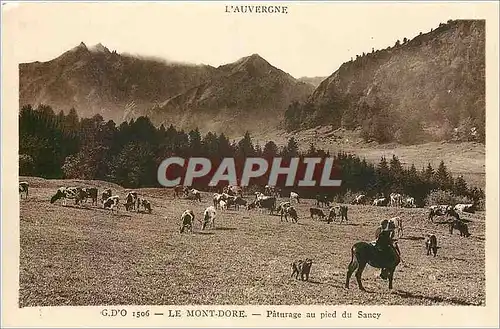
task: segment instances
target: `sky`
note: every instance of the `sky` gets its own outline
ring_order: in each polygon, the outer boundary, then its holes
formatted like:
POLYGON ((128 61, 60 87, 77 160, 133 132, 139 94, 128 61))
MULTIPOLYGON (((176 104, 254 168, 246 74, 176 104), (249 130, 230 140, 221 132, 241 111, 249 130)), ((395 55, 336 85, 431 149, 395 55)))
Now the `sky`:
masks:
POLYGON ((8 47, 19 63, 50 60, 83 42, 88 46, 100 43, 117 52, 157 57, 174 61, 217 66, 235 61, 242 57, 257 53, 270 63, 297 78, 304 76, 327 76, 333 73, 342 63, 371 50, 385 48, 406 37, 413 38, 421 32, 425 33, 450 19, 469 18, 482 18, 479 9, 480 4, 468 3, 339 3, 317 2, 312 3, 296 2, 213 2, 205 3, 197 2, 141 3, 128 2, 116 3, 42 3, 2 4, 2 33, 11 33, 16 41, 3 47, 8 47), (287 5, 288 14, 256 14, 226 13, 226 5, 263 5, 287 5))

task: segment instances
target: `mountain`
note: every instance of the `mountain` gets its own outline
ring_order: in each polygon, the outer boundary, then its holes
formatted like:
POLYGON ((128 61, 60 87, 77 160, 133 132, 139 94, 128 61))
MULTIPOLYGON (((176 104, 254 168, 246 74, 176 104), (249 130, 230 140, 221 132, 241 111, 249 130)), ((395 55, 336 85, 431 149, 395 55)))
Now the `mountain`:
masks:
POLYGON ((328 77, 302 77, 298 79, 298 80, 302 82, 311 84, 312 85, 316 88, 320 85, 321 82, 327 78, 328 77))
POLYGON ((395 141, 407 144, 455 139, 484 141, 485 121, 485 20, 451 20, 426 34, 421 33, 411 40, 398 40, 394 46, 357 56, 356 60, 347 62, 320 84, 306 102, 291 104, 285 114, 285 123, 289 131, 327 125, 352 130, 360 130, 361 135, 368 141, 388 142, 395 141))
POLYGON ((148 114, 154 122, 164 124, 175 122, 176 126, 186 129, 197 127, 207 130, 221 132, 231 136, 242 134, 246 131, 260 131, 268 129, 275 129, 282 122, 284 111, 291 102, 305 100, 313 90, 314 86, 296 80, 292 76, 273 66, 257 54, 242 58, 235 62, 218 67, 215 71, 211 80, 167 100, 162 104, 151 110, 148 114))
POLYGON ((162 102, 171 97, 209 80, 215 68, 204 65, 191 65, 167 62, 155 59, 141 58, 117 53, 100 44, 88 48, 83 42, 49 62, 24 63, 19 65, 20 83, 20 106, 28 104, 35 106, 41 103, 52 106, 56 110, 62 110, 67 111, 73 107, 81 117, 88 117, 98 113, 107 119, 112 119, 118 122, 140 115, 146 110, 162 102))

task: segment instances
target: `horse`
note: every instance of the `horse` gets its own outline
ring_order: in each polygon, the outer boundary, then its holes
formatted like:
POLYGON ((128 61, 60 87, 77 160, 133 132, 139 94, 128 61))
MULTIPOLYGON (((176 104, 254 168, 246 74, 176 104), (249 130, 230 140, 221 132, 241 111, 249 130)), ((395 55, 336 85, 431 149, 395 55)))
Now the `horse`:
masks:
POLYGON ((401 259, 400 255, 396 248, 392 244, 391 231, 384 230, 380 233, 375 245, 367 242, 358 242, 353 245, 351 249, 351 261, 348 266, 345 288, 349 289, 349 281, 354 271, 356 271, 355 276, 360 290, 365 291, 361 281, 362 274, 367 264, 371 265, 373 267, 382 269, 380 276, 384 279, 389 279, 389 289, 392 289, 393 285, 393 278, 395 270, 401 259))

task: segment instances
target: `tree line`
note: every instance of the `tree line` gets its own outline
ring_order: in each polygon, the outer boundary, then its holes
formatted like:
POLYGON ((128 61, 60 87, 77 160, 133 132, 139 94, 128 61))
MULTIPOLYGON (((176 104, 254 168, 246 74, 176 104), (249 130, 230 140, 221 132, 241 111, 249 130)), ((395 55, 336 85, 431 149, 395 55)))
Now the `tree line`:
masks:
MULTIPOLYGON (((313 197, 318 193, 325 193, 339 197, 354 193, 363 193, 370 197, 388 196, 392 191, 414 196, 421 206, 432 191, 442 190, 471 201, 484 199, 483 189, 469 187, 462 177, 453 177, 443 162, 435 170, 430 164, 418 170, 413 164, 405 169, 396 155, 388 160, 383 156, 378 164, 369 163, 355 155, 342 152, 332 154, 311 144, 307 150, 301 151, 296 140, 292 136, 286 145, 279 147, 272 140, 260 146, 248 132, 238 141, 231 141, 226 135, 209 132, 202 135, 198 129, 188 131, 178 130, 172 125, 155 127, 147 117, 141 117, 117 125, 111 120, 105 121, 100 114, 89 118, 79 118, 75 110, 71 109, 67 115, 62 110, 56 115, 50 106, 40 105, 35 109, 28 105, 22 108, 19 115, 19 174, 49 178, 60 178, 110 181, 128 188, 151 187, 160 187, 157 178, 158 165, 167 157, 178 156, 183 158, 196 157, 207 157, 216 162, 231 156, 240 165, 246 157, 275 158, 308 157, 333 158, 334 167, 343 184, 338 188, 321 188, 293 187, 304 198, 313 197)), ((249 188, 257 190, 267 183, 269 172, 262 177, 252 180, 249 188)), ((208 191, 206 182, 199 181, 193 187, 208 191)), ((282 186, 284 194, 292 190, 282 186)))

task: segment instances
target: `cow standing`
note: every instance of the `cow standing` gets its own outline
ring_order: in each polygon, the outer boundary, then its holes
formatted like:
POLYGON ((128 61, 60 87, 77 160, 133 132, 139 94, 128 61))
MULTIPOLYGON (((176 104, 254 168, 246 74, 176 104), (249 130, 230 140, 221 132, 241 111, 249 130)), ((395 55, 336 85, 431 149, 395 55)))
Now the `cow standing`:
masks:
POLYGON ((310 216, 313 220, 315 215, 316 216, 320 218, 320 219, 324 219, 325 217, 325 215, 321 209, 312 207, 310 209, 310 216))
POLYGON ((426 249, 427 251, 427 255, 431 255, 431 251, 433 255, 435 257, 437 253, 438 246, 437 245, 437 239, 435 235, 433 234, 428 234, 425 243, 426 249))
POLYGON ((112 196, 112 192, 111 189, 108 188, 106 189, 102 192, 101 198, 101 202, 104 203, 108 198, 112 196))
POLYGON ((202 230, 204 230, 207 226, 209 223, 211 228, 215 228, 216 209, 212 206, 208 206, 204 212, 204 217, 202 225, 202 230))
POLYGON ((181 216, 181 221, 180 234, 184 233, 184 231, 189 231, 191 234, 193 231, 193 225, 195 217, 194 212, 191 210, 185 210, 181 216))
POLYGON ((362 194, 361 194, 357 196, 356 196, 354 200, 350 203, 353 205, 359 205, 363 204, 366 198, 366 195, 362 194))
POLYGON ((117 214, 119 210, 119 196, 115 195, 108 198, 103 204, 103 208, 106 209, 110 209, 112 213, 116 209, 117 214))
POLYGON ((25 193, 25 198, 27 199, 28 197, 29 183, 24 181, 19 183, 19 192, 21 199, 22 197, 22 193, 25 193))
POLYGON ((86 193, 81 188, 75 187, 60 187, 52 197, 50 201, 51 204, 60 199, 63 199, 63 206, 66 206, 66 200, 69 199, 73 199, 75 200, 75 204, 77 205, 81 204, 81 201, 86 197, 86 193))
POLYGON ((316 195, 316 207, 320 207, 322 205, 329 207, 331 202, 329 196, 327 195, 316 195))
POLYGON ((89 198, 92 200, 92 205, 97 205, 98 193, 98 189, 94 187, 90 188, 84 188, 83 191, 85 192, 86 198, 85 196, 85 200, 86 202, 88 197, 89 198))

